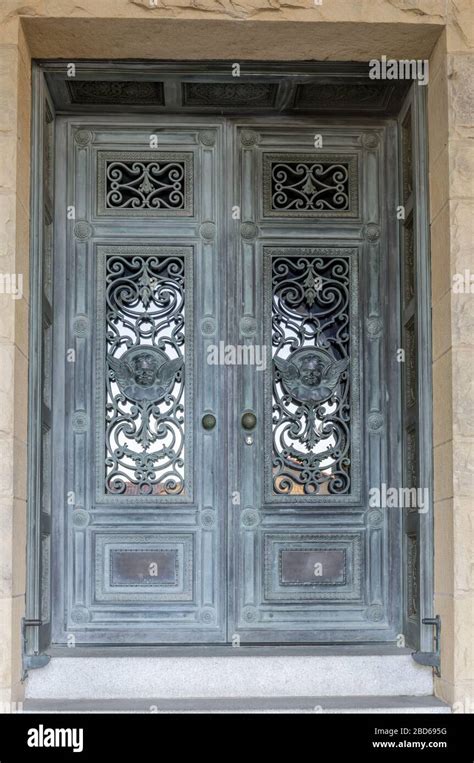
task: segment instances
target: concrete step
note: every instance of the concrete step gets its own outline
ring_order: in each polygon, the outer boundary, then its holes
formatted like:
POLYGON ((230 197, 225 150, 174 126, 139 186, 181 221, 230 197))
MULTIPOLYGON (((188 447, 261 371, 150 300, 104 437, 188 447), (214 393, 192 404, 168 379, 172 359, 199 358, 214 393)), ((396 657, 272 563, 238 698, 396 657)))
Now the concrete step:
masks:
POLYGON ((140 699, 190 699, 303 697, 431 696, 433 692, 432 670, 415 663, 409 653, 400 654, 316 655, 303 654, 230 656, 89 657, 53 657, 46 667, 30 671, 26 688, 26 698, 31 699, 77 700, 140 699))
POLYGON ((23 712, 80 713, 185 713, 189 714, 210 713, 214 714, 237 713, 280 713, 379 714, 383 713, 398 714, 445 714, 451 712, 450 707, 433 696, 421 697, 400 696, 396 697, 367 696, 355 697, 329 697, 284 697, 262 698, 251 697, 243 698, 215 698, 134 700, 130 699, 114 700, 27 700, 24 704, 23 712))

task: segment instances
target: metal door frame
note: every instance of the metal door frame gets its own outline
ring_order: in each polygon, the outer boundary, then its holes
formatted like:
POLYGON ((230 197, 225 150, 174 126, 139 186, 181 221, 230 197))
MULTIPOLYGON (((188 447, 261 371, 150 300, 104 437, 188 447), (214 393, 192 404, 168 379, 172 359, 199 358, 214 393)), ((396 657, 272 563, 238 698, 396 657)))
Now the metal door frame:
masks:
MULTIPOLYGON (((42 258, 44 171, 43 161, 44 117, 44 98, 51 102, 45 79, 47 72, 56 71, 65 65, 61 62, 34 62, 33 67, 33 93, 30 274, 31 310, 29 358, 28 509, 28 541, 26 635, 27 666, 33 667, 39 655, 47 648, 49 640, 47 623, 41 624, 41 598, 48 597, 48 589, 42 591, 41 567, 42 563, 41 541, 45 531, 42 521, 41 500, 42 468, 41 464, 42 434, 44 423, 44 414, 41 403, 42 395, 42 328, 45 315, 41 305, 43 285, 42 258)), ((419 399, 418 408, 421 435, 424 446, 419 459, 420 484, 432 486, 432 433, 431 334, 429 233, 426 128, 426 99, 424 89, 414 85, 408 96, 414 116, 413 140, 414 144, 416 196, 418 207, 417 246, 418 277, 417 288, 418 322, 419 399)), ((420 618, 432 615, 433 595, 433 512, 431 504, 422 522, 422 551, 420 559, 420 618)), ((296 64, 267 63, 254 65, 270 77, 280 76, 283 70, 292 72, 296 81, 301 81, 301 75, 327 78, 331 72, 337 72, 338 81, 351 81, 351 72, 360 71, 360 65, 334 64, 296 64)), ((138 72, 147 67, 162 70, 168 67, 178 72, 189 70, 189 64, 135 62, 106 64, 90 62, 90 71, 116 71, 118 78, 128 66, 138 80, 138 72)), ((419 646, 428 651, 433 640, 430 628, 419 626, 419 646)), ((212 64, 206 63, 201 66, 206 69, 210 81, 216 78, 212 68, 220 74, 227 63, 212 64)), ((374 118, 368 118, 361 122, 369 126, 374 125, 374 118)), ((322 124, 325 119, 308 115, 311 120, 322 124)), ((244 120, 252 125, 256 118, 248 115, 244 120)), ((289 116, 291 123, 299 117, 289 116)), ((285 120, 286 116, 280 115, 277 120, 285 120)), ((166 647, 153 647, 161 651, 166 647)))

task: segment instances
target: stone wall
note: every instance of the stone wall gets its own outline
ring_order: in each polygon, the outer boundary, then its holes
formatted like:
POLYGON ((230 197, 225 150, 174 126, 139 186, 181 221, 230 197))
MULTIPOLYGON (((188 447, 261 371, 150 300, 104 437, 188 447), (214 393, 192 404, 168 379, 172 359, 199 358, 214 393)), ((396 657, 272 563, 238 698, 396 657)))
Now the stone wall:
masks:
POLYGON ((435 609, 443 618, 442 677, 437 683, 437 693, 449 702, 474 704, 473 606, 474 588, 473 540, 474 406, 474 294, 453 291, 453 275, 470 268, 474 276, 473 247, 474 23, 472 0, 322 0, 321 6, 312 0, 121 0, 28 0, 2 0, 0 15, 0 273, 23 273, 23 297, 13 300, 10 294, 0 294, 0 649, 0 700, 21 699, 20 666, 20 620, 24 611, 26 523, 27 376, 30 72, 31 57, 75 59, 84 58, 224 59, 237 60, 366 60, 383 55, 399 58, 430 57, 429 120, 434 372, 435 556, 435 609))
POLYGON ((474 688, 474 576, 474 377, 471 370, 474 357, 474 279, 469 293, 458 292, 452 278, 469 270, 474 277, 473 237, 474 195, 474 21, 472 17, 472 5, 452 3, 465 11, 462 24, 450 14, 447 29, 440 39, 432 55, 429 90, 430 206, 431 210, 433 335, 435 520, 435 610, 442 616, 442 678, 436 683, 439 695, 449 701, 469 704, 473 712, 474 688))
POLYGON ((21 621, 24 611, 26 556, 26 462, 28 363, 28 321, 29 197, 31 66, 29 51, 22 31, 17 24, 16 34, 10 27, 5 37, 6 42, 0 46, 0 274, 23 274, 23 297, 14 300, 10 293, 0 293, 0 446, 2 454, 0 461, 0 701, 20 698, 22 694, 21 678, 21 621))

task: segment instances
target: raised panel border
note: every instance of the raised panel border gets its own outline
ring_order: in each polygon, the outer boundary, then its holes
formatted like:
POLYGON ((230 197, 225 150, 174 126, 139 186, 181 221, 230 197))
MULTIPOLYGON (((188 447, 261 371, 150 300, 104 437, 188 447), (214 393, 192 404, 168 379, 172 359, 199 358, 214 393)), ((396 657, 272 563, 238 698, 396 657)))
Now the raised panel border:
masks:
POLYGON ((361 472, 361 425, 360 421, 361 399, 359 349, 360 345, 359 296, 359 285, 358 281, 360 248, 355 246, 342 247, 338 246, 331 247, 305 246, 263 246, 264 272, 264 344, 266 345, 267 357, 264 387, 265 433, 264 469, 265 473, 265 504, 322 505, 326 506, 347 504, 356 505, 360 502, 362 485, 361 472), (351 271, 350 300, 350 321, 352 329, 350 343, 351 361, 350 365, 351 379, 351 458, 352 462, 350 494, 338 495, 293 495, 277 494, 273 493, 272 464, 273 440, 272 416, 267 414, 272 411, 272 345, 271 341, 272 319, 272 260, 274 256, 288 256, 348 257, 351 271))
POLYGON ((194 533, 147 532, 124 533, 119 530, 114 532, 95 532, 93 541, 96 575, 94 583, 94 603, 107 603, 124 602, 132 607, 134 603, 171 602, 193 601, 194 533), (178 576, 177 585, 171 590, 169 584, 152 586, 128 585, 119 586, 112 585, 110 572, 111 554, 114 550, 128 550, 133 552, 134 549, 147 550, 177 550, 178 576))
POLYGON ((130 256, 136 254, 152 256, 182 256, 185 262, 186 315, 193 315, 193 246, 169 246, 165 245, 147 246, 140 244, 135 246, 116 244, 96 247, 96 327, 98 334, 95 340, 95 372, 94 376, 96 388, 95 437, 96 504, 136 505, 189 504, 193 502, 193 483, 194 461, 193 450, 194 434, 192 405, 194 381, 194 328, 191 321, 185 319, 185 399, 186 403, 185 420, 185 451, 184 478, 185 492, 179 495, 149 496, 110 495, 105 492, 103 485, 105 445, 104 436, 105 386, 103 382, 106 371, 105 304, 105 280, 106 258, 113 255, 130 256))
POLYGON ((262 151, 263 204, 263 218, 274 218, 317 219, 321 218, 352 219, 358 219, 360 215, 359 204, 359 154, 347 152, 321 153, 317 151, 310 153, 298 151, 286 151, 280 152, 262 151), (348 163, 348 171, 349 209, 341 211, 323 210, 278 210, 272 207, 272 189, 271 168, 274 161, 283 162, 293 162, 297 161, 319 163, 348 163))
POLYGON ((264 551, 264 603, 277 601, 291 605, 306 601, 311 601, 316 603, 320 601, 334 602, 362 603, 362 531, 333 533, 335 532, 320 531, 304 533, 264 533, 263 541, 264 551), (308 584, 294 585, 282 585, 280 578, 280 552, 287 549, 292 550, 344 550, 346 555, 345 584, 318 584, 308 589, 308 584))
POLYGON ((97 150, 97 217, 123 217, 127 218, 148 217, 158 218, 192 217, 194 213, 194 151, 162 151, 158 150, 142 151, 97 150), (112 160, 125 162, 138 161, 155 161, 160 160, 182 162, 184 166, 185 181, 184 186, 184 203, 183 208, 175 209, 149 209, 111 208, 106 205, 107 182, 106 175, 107 162, 112 160))

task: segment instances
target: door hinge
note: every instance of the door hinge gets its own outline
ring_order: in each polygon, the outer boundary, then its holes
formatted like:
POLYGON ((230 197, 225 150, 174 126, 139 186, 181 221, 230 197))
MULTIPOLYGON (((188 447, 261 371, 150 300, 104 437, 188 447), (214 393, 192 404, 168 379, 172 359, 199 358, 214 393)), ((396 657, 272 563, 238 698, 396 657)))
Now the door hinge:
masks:
POLYGON ((26 633, 26 628, 39 628, 43 624, 41 620, 37 619, 31 619, 23 618, 21 622, 22 636, 22 678, 21 676, 22 683, 26 678, 29 670, 43 667, 48 664, 51 658, 49 655, 43 653, 27 654, 26 633))
POLYGON ((417 651, 412 654, 413 660, 419 664, 433 667, 436 676, 440 678, 441 674, 440 667, 441 663, 440 656, 441 620, 440 615, 437 615, 433 618, 422 618, 422 624, 434 626, 435 630, 434 637, 434 651, 428 652, 417 651))

